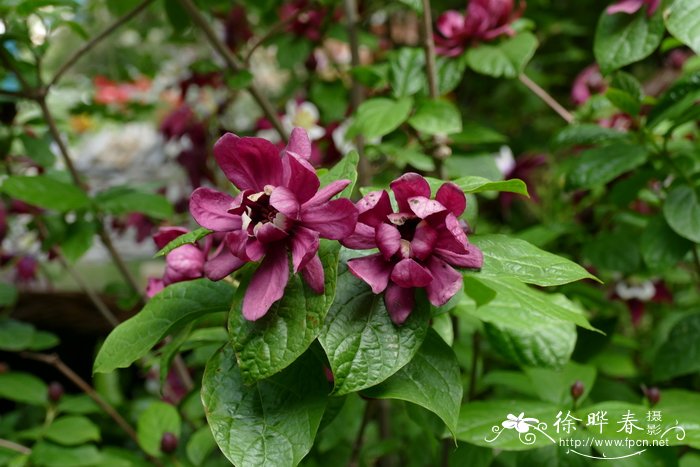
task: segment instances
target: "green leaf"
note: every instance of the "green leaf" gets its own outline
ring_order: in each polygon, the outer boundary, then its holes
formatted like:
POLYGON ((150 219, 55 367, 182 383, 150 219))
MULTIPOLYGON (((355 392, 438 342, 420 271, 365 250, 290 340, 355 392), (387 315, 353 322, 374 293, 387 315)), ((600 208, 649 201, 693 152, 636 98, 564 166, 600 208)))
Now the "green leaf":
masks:
POLYGON ((457 436, 458 440, 481 446, 495 449, 514 450, 525 450, 550 445, 551 441, 538 432, 533 444, 526 444, 521 441, 516 430, 504 430, 501 423, 507 419, 508 414, 512 414, 517 417, 520 413, 524 413, 524 417, 533 418, 547 422, 554 419, 559 409, 556 405, 526 400, 491 400, 471 402, 463 405, 460 412, 457 436), (498 435, 496 429, 503 432, 498 435))
POLYGON ((384 304, 383 295, 374 295, 368 285, 350 273, 346 265, 342 261, 339 267, 336 298, 329 311, 319 339, 328 357, 334 377, 335 384, 334 393, 340 395, 361 390, 380 383, 395 373, 410 361, 418 350, 428 330, 429 304, 423 294, 417 294, 414 310, 403 325, 397 326, 391 320, 384 304))
POLYGON ((71 262, 75 262, 87 252, 92 245, 94 236, 97 231, 97 226, 94 222, 81 219, 79 219, 68 225, 61 245, 61 250, 65 257, 71 262))
POLYGON ((95 446, 87 445, 76 447, 65 447, 57 446, 51 443, 41 441, 33 446, 31 456, 32 465, 47 467, 82 467, 93 466, 101 462, 102 456, 95 446))
POLYGON ((606 90, 605 97, 620 110, 633 116, 635 116, 639 114, 641 107, 641 102, 625 91, 611 87, 606 90))
POLYGON ((484 275, 499 277, 510 276, 526 283, 542 286, 551 286, 560 285, 588 278, 598 280, 593 275, 577 264, 560 256, 544 251, 525 241, 503 235, 493 234, 495 235, 473 235, 469 237, 470 242, 480 248, 484 256, 484 263, 480 273, 484 275))
POLYGON ((446 135, 457 133, 462 130, 461 114, 454 104, 446 100, 441 99, 433 100, 426 99, 419 102, 414 114, 409 118, 408 123, 419 132, 431 135, 441 134, 446 135))
POLYGON ((60 339, 55 335, 49 332, 42 331, 36 330, 33 335, 30 343, 27 349, 35 351, 45 350, 54 347, 60 343, 60 339))
POLYGON ((31 344, 35 331, 34 327, 27 323, 4 317, 0 319, 0 350, 15 352, 27 349, 31 344))
POLYGON ((439 95, 444 95, 454 90, 462 80, 467 63, 463 56, 456 58, 451 58, 440 56, 436 58, 436 62, 438 82, 438 87, 439 95))
POLYGON ((653 127, 666 120, 670 120, 677 124, 684 119, 683 117, 697 108, 697 100, 700 99, 700 71, 695 72, 681 78, 669 87, 660 98, 654 107, 650 110, 647 122, 649 127, 653 127))
POLYGON ((560 369, 536 368, 526 368, 525 371, 529 378, 535 391, 541 400, 563 406, 571 406, 574 402, 571 393, 571 387, 576 381, 580 381, 583 385, 583 392, 578 401, 584 401, 593 387, 596 379, 597 372, 595 367, 588 365, 583 365, 573 362, 569 362, 560 369))
MULTIPOLYGON (((465 176, 452 181, 460 187, 464 193, 477 193, 489 191, 508 192, 521 194, 529 197, 526 184, 521 179, 514 179, 499 181, 493 181, 486 178, 475 176, 465 176)), ((443 180, 426 177, 434 194, 444 182, 443 180)))
POLYGON ((64 394, 59 401, 58 408, 59 412, 63 412, 71 414, 90 414, 99 413, 101 410, 99 406, 88 396, 84 394, 73 395, 69 394, 64 394))
POLYGON ((185 28, 187 28, 190 24, 190 17, 185 9, 181 6, 179 2, 174 2, 165 0, 163 2, 167 18, 173 29, 176 34, 181 34, 185 28))
POLYGON ((409 116, 413 103, 411 98, 406 97, 398 100, 394 100, 386 98, 373 98, 368 100, 361 104, 357 111, 354 122, 348 131, 347 137, 353 137, 359 134, 363 136, 368 140, 381 137, 390 133, 399 127, 409 116))
POLYGON ((594 54, 603 74, 607 74, 626 65, 642 60, 654 52, 661 42, 665 31, 662 15, 662 8, 659 8, 652 18, 647 18, 646 8, 642 8, 636 13, 632 15, 621 13, 609 14, 604 10, 599 18, 594 41, 594 54))
POLYGON ((628 137, 627 133, 620 132, 613 129, 602 127, 596 124, 586 123, 567 126, 554 137, 552 144, 555 148, 597 144, 614 140, 623 139, 628 137))
POLYGON ((459 365, 453 351, 434 330, 429 330, 423 343, 411 361, 392 376, 378 385, 363 391, 363 395, 373 398, 384 399, 396 399, 408 401, 419 405, 433 412, 441 418, 450 431, 454 434, 456 430, 462 396, 462 388, 459 365))
POLYGON ((243 376, 237 366, 233 348, 226 346, 211 358, 207 365, 202 382, 202 399, 210 428, 219 447, 226 457, 235 465, 242 466, 255 465, 296 466, 311 448, 326 405, 328 385, 322 372, 322 365, 311 353, 307 353, 282 372, 268 379, 258 381, 249 386, 244 384, 243 376))
POLYGON ((201 465, 216 446, 216 443, 214 439, 210 427, 205 425, 193 433, 187 442, 186 453, 189 460, 195 465, 201 465))
POLYGON ((11 284, 3 282, 0 282, 0 307, 15 305, 17 298, 17 290, 15 286, 11 284))
POLYGON ((526 65, 533 56, 538 44, 536 37, 532 33, 524 32, 510 38, 506 39, 495 45, 489 45, 483 44, 469 49, 466 55, 467 64, 476 72, 498 78, 515 78, 522 73, 526 65))
POLYGON ((653 364, 653 372, 655 380, 664 381, 679 376, 694 373, 700 371, 700 341, 698 337, 700 330, 700 313, 694 313, 686 316, 675 323, 664 342, 656 353, 653 364))
POLYGON ((700 449, 700 432, 697 428, 700 417, 700 396, 697 392, 693 392, 681 389, 667 389, 662 392, 662 398, 654 408, 661 411, 666 426, 674 425, 676 420, 685 428, 686 434, 685 439, 678 439, 676 435, 676 430, 672 431, 667 435, 669 440, 669 445, 687 445, 695 449, 700 449))
POLYGON ((392 91, 394 97, 399 98, 413 95, 419 91, 424 87, 425 77, 424 69, 425 67, 425 56, 422 48, 415 48, 403 47, 398 50, 391 52, 389 56, 389 78, 392 91))
POLYGON ((106 339, 95 360, 93 371, 97 373, 107 373, 117 368, 127 367, 144 355, 157 343, 176 329, 193 320, 210 313, 227 311, 230 307, 235 289, 225 282, 214 282, 204 279, 172 284, 150 300, 138 314, 115 328, 106 339))
POLYGON ((582 251, 584 257, 597 268, 612 271, 617 271, 632 274, 636 272, 641 266, 642 260, 638 242, 629 242, 633 235, 638 235, 637 231, 630 229, 624 229, 614 232, 603 232, 593 238, 589 238, 582 251), (615 255, 610 253, 615 251, 615 255))
POLYGON ((139 444, 147 454, 158 456, 161 454, 161 441, 164 433, 168 432, 173 434, 178 438, 180 437, 181 427, 181 421, 180 416, 176 408, 172 405, 164 402, 156 401, 140 414, 137 425, 137 433, 139 444))
POLYGON ((30 374, 18 372, 0 373, 0 399, 8 399, 17 402, 42 406, 47 404, 47 386, 42 380, 30 374))
POLYGON ((346 155, 328 171, 319 177, 320 181, 320 186, 324 187, 334 181, 344 179, 350 180, 350 184, 341 192, 336 197, 350 197, 354 189, 357 179, 357 167, 359 160, 359 156, 357 151, 351 151, 346 155))
POLYGON ((12 197, 39 207, 63 212, 85 208, 89 206, 90 200, 86 194, 75 185, 59 181, 46 175, 36 176, 11 176, 7 178, 0 189, 7 194, 12 197))
POLYGON ((450 138, 455 145, 473 145, 486 144, 503 143, 508 140, 506 136, 490 128, 474 122, 463 122, 463 128, 461 132, 450 136, 450 138))
POLYGON ((689 47, 697 54, 700 54, 700 4, 694 0, 675 0, 666 13, 666 24, 669 31, 672 35, 689 47))
POLYGON ((649 153, 646 147, 621 143, 617 143, 584 151, 577 159, 573 160, 568 172, 570 182, 575 186, 581 188, 590 188, 606 184, 622 174, 630 171, 640 166, 647 160, 649 153))
POLYGON ((27 156, 44 168, 49 168, 54 165, 56 157, 50 147, 51 138, 42 138, 34 137, 24 133, 19 138, 23 145, 27 156))
POLYGON ((681 236, 696 243, 700 243, 700 197, 696 190, 686 185, 679 185, 671 189, 664 204, 663 209, 664 216, 670 227, 681 236))
POLYGON ((659 215, 650 220, 643 232, 640 241, 640 248, 644 261, 651 270, 662 272, 675 265, 687 254, 692 246, 692 243, 674 232, 668 225, 664 218, 659 215))
POLYGON ((173 215, 173 209, 170 203, 165 197, 155 194, 142 192, 130 187, 124 186, 111 188, 96 195, 94 199, 100 208, 106 212, 117 215, 135 212, 142 213, 154 218, 161 219, 167 219, 173 215))
POLYGON ((92 441, 100 441, 100 430, 95 424, 85 417, 79 416, 67 416, 56 419, 46 430, 44 434, 47 439, 56 443, 68 446, 82 444, 92 441))
POLYGON ((163 256, 169 253, 173 250, 185 244, 193 244, 212 233, 214 231, 202 227, 177 237, 166 245, 153 256, 158 257, 163 256))
POLYGON ((336 275, 338 260, 339 246, 337 242, 322 240, 318 253, 324 269, 325 277, 325 288, 323 294, 316 294, 303 280, 300 274, 294 274, 290 270, 290 278, 282 299, 274 303, 265 316, 253 322, 245 319, 242 315, 241 307, 250 274, 242 280, 229 315, 229 334, 243 378, 248 382, 266 378, 285 368, 305 352, 321 331, 327 312, 333 301, 336 289, 336 275))

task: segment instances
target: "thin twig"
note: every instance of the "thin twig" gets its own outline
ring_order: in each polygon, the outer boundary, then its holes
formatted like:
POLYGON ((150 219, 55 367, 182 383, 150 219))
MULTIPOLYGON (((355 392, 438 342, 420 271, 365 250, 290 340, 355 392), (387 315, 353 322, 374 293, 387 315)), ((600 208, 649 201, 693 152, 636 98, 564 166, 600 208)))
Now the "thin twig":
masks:
POLYGON ((373 400, 367 400, 360 427, 352 447, 351 456, 347 467, 357 467, 359 464, 359 457, 364 440, 364 436, 367 426, 371 420, 374 409, 373 400))
POLYGON ((243 63, 249 63, 251 57, 255 50, 275 35, 283 31, 285 27, 295 20, 300 16, 313 8, 315 4, 311 3, 298 10, 292 15, 279 22, 274 25, 264 34, 256 39, 248 49, 243 59, 243 63))
POLYGON ((568 123, 572 123, 574 120, 574 116, 560 104, 548 93, 533 81, 525 74, 520 74, 519 80, 561 117, 568 123))
POLYGON ((46 87, 49 88, 57 83, 60 78, 81 58, 97 44, 113 33, 117 29, 123 25, 148 7, 154 0, 144 0, 133 9, 116 20, 103 31, 84 44, 77 50, 71 56, 59 69, 49 82, 46 87))
POLYGON ((31 93, 32 87, 21 72, 14 64, 11 57, 5 48, 4 45, 0 45, 0 60, 6 68, 14 73, 26 93, 31 93))
MULTIPOLYGON (((358 25, 358 12, 356 0, 344 0, 344 6, 347 19, 347 27, 350 45, 351 55, 351 64, 353 68, 360 66, 358 25)), ((370 182, 369 164, 364 151, 364 139, 361 134, 354 138, 359 157, 358 166, 358 186, 368 186, 370 182)), ((352 83, 351 94, 351 111, 356 112, 364 99, 364 94, 362 85, 352 73, 351 76, 352 83)))
POLYGON ((17 452, 24 455, 30 455, 32 451, 28 448, 24 446, 9 440, 4 439, 0 439, 0 447, 17 452))
MULTIPOLYGON (((238 59, 219 38, 207 20, 191 0, 179 0, 184 9, 186 10, 192 20, 202 31, 211 45, 224 60, 227 66, 232 72, 237 73, 245 69, 238 59)), ((267 118, 279 134, 283 141, 288 141, 288 135, 281 122, 275 109, 267 98, 253 82, 248 87, 249 92, 260 107, 267 118)))
POLYGON ((432 29, 432 17, 430 0, 422 0, 423 10, 422 35, 423 36, 425 57, 426 61, 426 72, 428 83, 429 96, 433 99, 439 98, 438 89, 436 66, 435 48, 432 29))

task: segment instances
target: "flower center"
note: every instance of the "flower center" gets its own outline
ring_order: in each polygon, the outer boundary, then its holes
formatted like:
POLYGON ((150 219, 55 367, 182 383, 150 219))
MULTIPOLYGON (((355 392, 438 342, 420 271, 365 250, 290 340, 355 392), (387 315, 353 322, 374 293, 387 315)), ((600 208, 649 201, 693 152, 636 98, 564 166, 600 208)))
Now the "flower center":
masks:
POLYGON ((270 195, 273 189, 273 186, 266 186, 264 191, 249 195, 244 201, 245 211, 242 215, 243 223, 243 228, 247 231, 250 236, 256 236, 258 229, 264 225, 270 223, 282 231, 287 232, 291 227, 292 222, 283 214, 273 207, 270 203, 270 195))

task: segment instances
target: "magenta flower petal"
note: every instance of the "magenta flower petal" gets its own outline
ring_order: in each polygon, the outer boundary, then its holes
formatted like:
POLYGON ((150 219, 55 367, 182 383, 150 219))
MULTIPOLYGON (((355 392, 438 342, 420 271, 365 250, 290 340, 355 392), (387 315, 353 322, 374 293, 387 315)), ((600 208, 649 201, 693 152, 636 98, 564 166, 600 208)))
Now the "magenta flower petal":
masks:
POLYGON ((285 169, 284 184, 287 187, 294 193, 300 203, 304 203, 310 199, 316 194, 320 184, 319 179, 312 165, 305 160, 292 155, 283 155, 283 165, 285 169))
POLYGON ((291 238, 291 250, 292 254, 293 270, 295 273, 304 268, 307 264, 317 253, 319 246, 319 233, 301 226, 298 226, 295 230, 291 238))
POLYGON ((450 38, 460 33, 464 27, 464 15, 454 10, 449 10, 440 15, 437 21, 437 30, 446 38, 450 38))
POLYGON ((311 142, 306 131, 301 128, 295 127, 290 134, 289 143, 287 144, 286 151, 290 152, 306 160, 310 158, 312 150, 311 142))
POLYGON ((430 197, 431 193, 430 187, 427 181, 421 176, 415 173, 407 173, 390 183, 390 187, 393 192, 399 208, 399 212, 409 212, 409 199, 417 196, 428 198, 430 197))
POLYGON ((254 321, 265 315, 269 310, 273 303, 282 298, 286 286, 289 278, 289 268, 287 255, 285 247, 281 245, 270 249, 262 262, 253 275, 247 289, 243 300, 242 311, 243 316, 250 321, 254 321))
POLYGON ((213 151, 218 164, 226 176, 240 191, 249 189, 258 192, 264 191, 266 185, 278 186, 282 184, 283 169, 279 151, 274 145, 265 139, 252 137, 239 137, 231 133, 227 133, 214 144, 213 151))
POLYGON ((444 221, 433 225, 438 233, 437 245, 441 248, 456 251, 462 251, 469 247, 468 239, 458 219, 450 213, 444 219, 444 221))
POLYGON ((412 259, 408 258, 400 261, 394 266, 390 277, 392 282, 402 287, 417 287, 419 288, 426 287, 433 279, 432 273, 412 259))
POLYGON ((434 214, 446 211, 446 207, 439 202, 422 196, 410 197, 408 203, 412 212, 419 218, 424 219, 434 214))
POLYGON ((376 244, 385 259, 388 260, 398 251, 401 245, 401 235, 399 231, 396 227, 385 223, 382 223, 376 228, 375 237, 376 244))
POLYGON ((442 306, 458 292, 462 286, 463 280, 462 275, 444 261, 432 255, 428 260, 426 265, 432 274, 433 280, 427 285, 426 289, 429 301, 435 306, 442 306))
POLYGON ((457 267, 479 269, 483 266, 483 254, 480 249, 473 245, 469 244, 466 248, 461 251, 452 250, 440 248, 435 248, 434 253, 436 255, 451 265, 457 267))
POLYGON ((348 248, 361 250, 375 248, 376 246, 376 241, 375 228, 363 223, 357 223, 355 230, 350 236, 341 239, 341 243, 348 248))
POLYGON ((297 219, 300 209, 300 205, 295 194, 291 190, 281 186, 280 186, 273 189, 271 196, 270 194, 269 204, 290 219, 297 219))
POLYGON ((165 286, 163 280, 155 278, 149 278, 148 281, 146 291, 146 297, 151 298, 163 290, 165 286))
POLYGON ((302 224, 306 227, 319 232, 321 237, 334 240, 339 240, 348 236, 353 233, 357 220, 357 210, 351 201, 345 198, 340 198, 321 205, 309 207, 304 206, 301 212, 301 218, 302 224))
POLYGON ((610 6, 605 10, 608 15, 619 13, 633 14, 640 10, 645 2, 644 0, 621 0, 610 6))
POLYGON ((244 253, 244 257, 251 261, 255 262, 260 260, 265 255, 266 251, 266 246, 260 241, 256 238, 248 238, 245 243, 244 253))
POLYGON ((205 263, 203 269, 206 277, 211 280, 217 281, 222 279, 241 267, 247 262, 233 255, 231 251, 223 244, 219 252, 205 263))
POLYGON ((435 199, 454 214, 454 215, 458 217, 463 213, 466 208, 466 197, 460 188, 454 183, 449 182, 443 184, 438 190, 435 199))
POLYGON ((371 288, 373 293, 378 294, 385 290, 389 281, 393 266, 391 263, 385 261, 381 254, 376 254, 368 256, 354 259, 348 261, 348 267, 351 273, 367 283, 371 288))
POLYGON ((350 180, 339 180, 332 182, 325 187, 321 189, 310 199, 304 203, 305 207, 309 207, 317 205, 322 204, 328 201, 334 196, 339 193, 343 190, 350 184, 350 180))
POLYGON ((199 225, 206 228, 217 231, 228 231, 240 229, 242 224, 240 216, 231 214, 227 211, 234 199, 228 195, 209 188, 200 187, 193 192, 190 198, 189 206, 191 214, 199 225))
POLYGON ((169 243, 176 238, 188 232, 187 229, 180 227, 160 227, 155 235, 153 235, 153 239, 158 249, 162 249, 169 243))
POLYGON ((279 241, 288 236, 288 234, 285 230, 281 229, 276 225, 272 222, 262 224, 258 224, 254 229, 254 233, 256 238, 259 242, 263 244, 267 244, 279 241))
POLYGON ((388 215, 393 212, 388 194, 385 190, 372 191, 366 195, 356 204, 358 212, 358 222, 374 227, 386 221, 388 215))
POLYGON ((438 235, 437 231, 430 226, 427 221, 423 220, 416 227, 414 236, 410 244, 413 255, 420 260, 423 260, 431 254, 437 242, 438 235))
POLYGON ((325 278, 323 267, 318 254, 314 254, 306 265, 301 271, 302 277, 312 290, 318 294, 323 293, 325 286, 324 282, 325 278))
POLYGON ((404 323, 412 311, 415 302, 414 293, 414 289, 410 288, 403 288, 393 283, 388 286, 384 295, 384 301, 388 312, 392 320, 395 324, 400 325, 404 323))
POLYGON ((185 244, 171 251, 166 257, 166 269, 163 280, 166 285, 177 282, 195 279, 202 276, 202 270, 205 260, 205 254, 197 246, 190 244, 185 244))

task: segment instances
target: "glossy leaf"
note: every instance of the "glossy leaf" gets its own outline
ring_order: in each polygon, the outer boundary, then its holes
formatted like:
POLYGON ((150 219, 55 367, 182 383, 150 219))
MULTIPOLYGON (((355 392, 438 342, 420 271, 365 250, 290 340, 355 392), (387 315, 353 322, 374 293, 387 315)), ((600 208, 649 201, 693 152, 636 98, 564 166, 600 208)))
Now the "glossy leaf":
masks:
POLYGON ((94 373, 107 373, 117 368, 127 367, 144 355, 156 344, 173 331, 191 321, 210 313, 227 311, 230 307, 235 289, 226 282, 214 282, 202 279, 172 284, 150 300, 139 314, 116 327, 106 339, 95 360, 93 369, 94 373))
POLYGON ((601 127, 600 125, 588 123, 581 123, 583 124, 570 125, 561 130, 553 139, 553 146, 557 148, 568 147, 582 145, 589 145, 627 138, 628 134, 609 128, 601 127))
POLYGON ((643 232, 640 241, 640 249, 645 263, 651 270, 658 271, 663 271, 677 264, 690 250, 692 246, 692 242, 680 236, 669 227, 665 219, 661 216, 656 216, 650 220, 643 232))
POLYGON ((19 372, 0 373, 0 399, 6 399, 17 402, 41 406, 47 404, 47 385, 40 379, 33 375, 19 372))
POLYGON ((296 466, 310 450, 326 406, 328 384, 323 374, 321 363, 309 352, 285 370, 269 379, 261 380, 247 386, 237 365, 233 349, 226 345, 207 364, 202 383, 202 399, 210 428, 220 449, 233 464, 239 466, 257 465, 296 466))
POLYGON ((656 353, 653 363, 653 373, 656 380, 663 381, 679 376, 700 371, 700 342, 698 338, 700 330, 700 313, 692 313, 678 320, 671 329, 665 340, 656 353))
POLYGON ((67 446, 82 444, 92 441, 100 441, 100 432, 98 427, 86 417, 78 416, 65 416, 57 419, 47 428, 44 434, 47 439, 62 445, 69 445, 67 446))
POLYGON ((400 126, 409 116, 413 104, 412 99, 407 97, 396 100, 381 97, 370 99, 361 104, 357 111, 355 119, 347 134, 348 138, 360 134, 369 140, 381 137, 390 133, 400 126))
POLYGON ((694 0, 674 0, 670 7, 666 16, 666 24, 670 33, 679 40, 692 49, 696 54, 700 54, 700 4, 694 0))
POLYGON ((532 33, 523 32, 511 38, 506 39, 496 45, 482 44, 469 49, 466 56, 469 65, 475 72, 498 78, 515 78, 521 73, 534 54, 538 44, 536 37, 532 33))
POLYGON ((403 47, 396 51, 391 53, 389 57, 389 78, 394 97, 398 98, 413 95, 423 88, 425 80, 425 56, 424 51, 420 48, 415 48, 403 47))
POLYGON ((700 243, 700 196, 697 191, 686 185, 679 185, 671 189, 664 204, 663 211, 666 220, 671 228, 681 236, 696 243, 700 243))
POLYGON ((509 276, 516 278, 523 282, 543 286, 551 286, 560 285, 584 279, 597 279, 582 267, 567 259, 540 249, 525 241, 503 235, 494 234, 492 235, 473 235, 469 237, 469 241, 479 247, 484 255, 484 264, 481 271, 484 275, 500 277, 509 276))
MULTIPOLYGON (((498 181, 494 181, 478 176, 465 176, 451 181, 460 187, 465 194, 491 191, 506 192, 510 192, 529 196, 526 185, 521 179, 514 179, 498 181)), ((437 179, 428 177, 427 179, 431 187, 433 195, 445 181, 437 179)))
POLYGON ((137 426, 137 433, 139 444, 145 452, 153 456, 158 456, 162 454, 161 449, 161 444, 162 438, 165 433, 170 433, 179 438, 181 431, 181 421, 180 416, 177 410, 173 405, 160 401, 156 401, 147 407, 139 416, 137 426))
POLYGON ((179 236, 174 239, 166 245, 153 256, 158 257, 166 255, 174 249, 186 244, 193 244, 212 233, 214 231, 201 227, 195 230, 179 236))
POLYGON ((462 129, 462 124, 460 112, 455 105, 447 100, 422 100, 418 104, 414 114, 409 118, 408 123, 414 128, 420 132, 430 135, 434 135, 438 134, 447 135, 460 132, 462 129))
POLYGON ((109 213, 117 215, 135 212, 139 212, 158 219, 167 219, 173 215, 173 209, 170 203, 165 197, 156 194, 144 192, 125 186, 111 188, 94 196, 95 201, 101 209, 109 213))
POLYGON ((74 185, 60 181, 46 175, 38 175, 36 176, 11 176, 6 179, 0 188, 0 190, 12 197, 39 207, 63 212, 85 208, 89 206, 90 200, 82 190, 74 185))
POLYGON ((365 396, 382 399, 398 399, 408 401, 419 405, 431 411, 440 417, 451 432, 456 432, 459 411, 463 393, 462 388, 459 366, 454 352, 435 331, 430 329, 422 345, 411 361, 392 376, 378 385, 362 391, 365 396))
POLYGON ((574 160, 568 170, 570 182, 575 186, 581 188, 589 188, 606 184, 622 174, 637 168, 647 160, 649 153, 645 147, 620 143, 596 148, 582 152, 580 156, 574 160))

